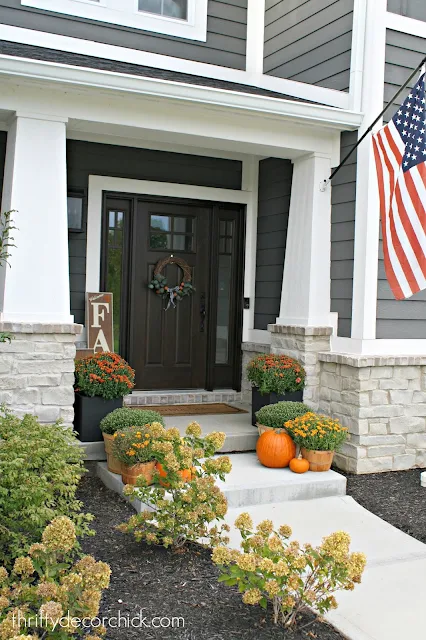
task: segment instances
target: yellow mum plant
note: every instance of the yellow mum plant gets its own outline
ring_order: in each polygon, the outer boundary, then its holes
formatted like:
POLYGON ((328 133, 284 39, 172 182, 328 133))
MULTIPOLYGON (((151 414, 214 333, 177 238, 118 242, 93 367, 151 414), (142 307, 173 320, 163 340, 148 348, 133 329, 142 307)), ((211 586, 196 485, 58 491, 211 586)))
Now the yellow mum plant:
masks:
MULTIPOLYGON (((108 588, 111 572, 109 566, 102 562, 96 562, 92 556, 81 557, 78 553, 76 531, 74 523, 68 517, 57 517, 47 526, 42 535, 42 542, 33 544, 26 555, 16 558, 10 574, 4 567, 0 567, 0 640, 8 640, 12 638, 54 640, 83 637, 90 628, 90 620, 97 617, 103 589, 108 588), (77 620, 85 620, 85 628, 81 626, 77 620)), ((91 638, 100 640, 101 630, 97 628, 91 638)))
POLYGON ((155 460, 155 455, 153 451, 152 444, 153 438, 151 425, 146 425, 142 427, 133 426, 120 431, 115 431, 113 445, 113 454, 119 461, 128 466, 131 466, 138 463, 143 463, 155 460))
POLYGON ((235 526, 240 530, 242 541, 241 545, 242 551, 221 547, 214 548, 212 556, 213 561, 220 569, 219 581, 231 586, 238 586, 244 603, 252 605, 259 605, 267 610, 268 604, 272 607, 274 624, 281 623, 286 627, 294 627, 297 621, 297 616, 307 609, 322 614, 338 606, 334 594, 340 590, 353 590, 356 583, 360 583, 362 574, 366 565, 366 556, 361 553, 350 553, 350 536, 344 532, 336 532, 324 538, 321 545, 315 548, 308 544, 302 546, 296 541, 289 541, 293 531, 285 524, 276 531, 271 520, 265 520, 254 528, 252 520, 248 513, 242 513, 235 522, 235 526))
POLYGON ((309 412, 285 423, 284 427, 295 443, 308 450, 317 451, 336 451, 344 443, 348 436, 348 429, 342 426, 339 421, 323 415, 319 415, 312 412, 309 412))
POLYGON ((225 437, 224 433, 215 432, 202 437, 200 424, 193 422, 188 427, 183 438, 177 428, 166 429, 160 425, 150 425, 156 429, 152 441, 152 449, 154 457, 161 465, 161 473, 156 474, 157 485, 147 486, 143 478, 138 479, 135 487, 127 486, 124 493, 132 499, 138 499, 149 508, 141 513, 133 516, 119 527, 121 531, 133 534, 137 540, 176 548, 184 546, 188 542, 203 542, 208 546, 213 546, 228 540, 222 536, 228 529, 227 525, 219 525, 216 521, 222 521, 227 511, 227 500, 216 484, 216 478, 224 479, 231 470, 231 463, 227 456, 214 457, 215 453, 223 447, 225 437))

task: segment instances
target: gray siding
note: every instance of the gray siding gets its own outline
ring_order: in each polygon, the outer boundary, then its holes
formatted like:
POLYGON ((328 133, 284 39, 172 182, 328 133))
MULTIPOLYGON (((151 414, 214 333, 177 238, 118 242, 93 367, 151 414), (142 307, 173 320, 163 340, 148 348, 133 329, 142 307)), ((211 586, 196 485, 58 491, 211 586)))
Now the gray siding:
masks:
POLYGON ((426 5, 425 0, 388 0, 388 11, 395 13, 415 19, 426 21, 426 5))
POLYGON ((20 0, 0 0, 0 23, 38 30, 118 46, 233 68, 245 69, 247 13, 247 0, 208 0, 208 13, 207 42, 197 42, 130 28, 102 23, 21 6, 20 0))
POLYGON ((354 0, 266 0, 265 49, 264 72, 270 75, 344 91, 349 91, 350 75, 352 31, 354 0))
POLYGON ((0 130, 0 200, 1 196, 3 184, 3 180, 5 164, 6 147, 7 141, 7 133, 0 130))
MULTIPOLYGON (((68 140, 67 145, 68 189, 82 191, 87 194, 89 174, 155 181, 233 189, 240 189, 242 165, 237 161, 116 146, 68 140)), ((75 315, 76 322, 84 324, 86 261, 86 219, 83 233, 69 233, 71 313, 75 315)))
POLYGON ((256 268, 255 329, 266 330, 269 323, 275 323, 277 317, 279 317, 284 263, 292 180, 292 163, 288 160, 270 158, 261 161, 259 169, 259 201, 256 268))
MULTIPOLYGON (((379 252, 378 296, 377 307, 377 338, 400 339, 406 338, 417 339, 426 339, 426 292, 421 292, 407 300, 399 301, 394 299, 385 275, 382 246, 382 242, 380 238, 379 252)), ((403 84, 426 53, 426 40, 398 32, 388 31, 387 38, 385 78, 385 101, 390 100, 399 86, 403 84)), ((406 97, 408 89, 398 99, 396 105, 387 113, 387 119, 391 118, 396 107, 400 105, 406 97)))
MULTIPOLYGON (((355 152, 337 174, 332 182, 332 223, 331 238, 332 242, 331 249, 331 310, 338 313, 338 335, 342 337, 351 337, 354 253, 355 219, 357 154, 355 152)), ((357 141, 357 132, 346 132, 341 135, 341 158, 343 159, 357 141)))

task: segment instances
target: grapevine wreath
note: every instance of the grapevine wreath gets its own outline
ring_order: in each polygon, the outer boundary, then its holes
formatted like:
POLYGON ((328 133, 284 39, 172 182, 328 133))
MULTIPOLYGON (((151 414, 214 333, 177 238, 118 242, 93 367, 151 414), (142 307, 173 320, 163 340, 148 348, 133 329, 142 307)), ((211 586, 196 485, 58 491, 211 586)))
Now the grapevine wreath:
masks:
POLYGON ((149 289, 154 290, 157 295, 161 295, 164 299, 168 300, 167 310, 171 306, 176 307, 175 301, 180 301, 185 297, 190 295, 195 292, 195 288, 192 284, 192 275, 191 268, 186 261, 181 258, 172 256, 160 260, 155 267, 152 281, 148 285, 149 289), (167 277, 163 275, 162 270, 169 264, 175 264, 180 267, 183 273, 183 277, 180 283, 174 286, 168 285, 167 277))

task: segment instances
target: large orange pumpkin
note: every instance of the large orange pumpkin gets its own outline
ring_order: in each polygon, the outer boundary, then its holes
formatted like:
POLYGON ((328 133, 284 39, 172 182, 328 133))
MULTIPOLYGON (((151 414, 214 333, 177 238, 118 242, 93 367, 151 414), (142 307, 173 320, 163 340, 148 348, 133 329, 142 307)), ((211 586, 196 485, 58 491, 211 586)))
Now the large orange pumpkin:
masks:
POLYGON ((296 473, 302 474, 308 471, 309 471, 310 466, 309 461, 303 458, 293 458, 290 462, 289 464, 290 470, 296 473))
MULTIPOLYGON (((161 464, 162 463, 157 463, 157 470, 160 476, 160 485, 167 488, 171 485, 161 478, 167 478, 167 472, 161 464)), ((186 482, 191 481, 192 479, 192 469, 186 469, 184 470, 178 471, 179 476, 186 482)))
POLYGON ((295 458, 296 452, 296 448, 294 442, 288 434, 277 430, 264 432, 257 441, 256 450, 259 461, 265 466, 272 468, 283 468, 288 466, 291 459, 295 458))

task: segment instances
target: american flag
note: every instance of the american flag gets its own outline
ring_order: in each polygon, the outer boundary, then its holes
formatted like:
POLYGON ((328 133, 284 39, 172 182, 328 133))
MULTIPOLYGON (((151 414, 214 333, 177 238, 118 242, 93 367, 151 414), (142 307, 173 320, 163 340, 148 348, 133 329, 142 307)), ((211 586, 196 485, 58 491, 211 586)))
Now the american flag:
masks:
POLYGON ((379 188, 385 271, 389 284, 396 299, 405 299, 426 288, 426 105, 425 79, 426 68, 424 67, 417 83, 405 101, 388 124, 373 136, 373 141, 379 188))

